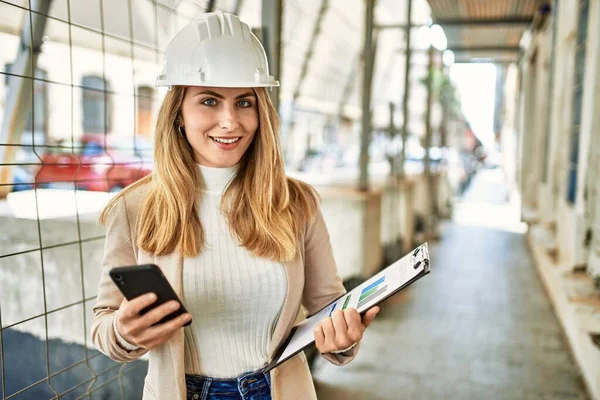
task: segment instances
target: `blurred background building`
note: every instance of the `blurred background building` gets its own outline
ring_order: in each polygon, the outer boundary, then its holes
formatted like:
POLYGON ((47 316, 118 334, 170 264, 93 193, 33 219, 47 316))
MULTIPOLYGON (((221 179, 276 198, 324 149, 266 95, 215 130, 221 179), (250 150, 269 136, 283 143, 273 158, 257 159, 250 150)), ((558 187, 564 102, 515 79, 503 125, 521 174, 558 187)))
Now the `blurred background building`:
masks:
POLYGON ((594 0, 69 0, 0 0, 0 394, 2 399, 140 399, 147 360, 124 365, 109 360, 90 345, 89 330, 104 245, 104 229, 96 224, 99 210, 113 194, 151 172, 156 114, 166 91, 153 87, 166 45, 177 31, 201 13, 216 10, 237 13, 263 42, 280 88, 270 92, 280 114, 282 143, 288 174, 312 184, 319 191, 340 274, 350 289, 425 240, 432 246, 432 274, 389 301, 365 337, 359 357, 345 368, 335 368, 314 357, 312 369, 320 399, 482 399, 600 399, 600 55, 600 1, 594 0))

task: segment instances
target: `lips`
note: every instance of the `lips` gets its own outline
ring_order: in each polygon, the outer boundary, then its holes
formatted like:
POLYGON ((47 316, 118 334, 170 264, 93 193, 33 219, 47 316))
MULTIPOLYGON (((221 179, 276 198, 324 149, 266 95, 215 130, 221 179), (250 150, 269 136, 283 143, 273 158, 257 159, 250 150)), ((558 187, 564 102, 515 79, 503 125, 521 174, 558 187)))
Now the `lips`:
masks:
POLYGON ((213 142, 219 149, 224 150, 232 150, 238 147, 241 142, 241 137, 226 137, 210 136, 213 142))
POLYGON ((210 136, 212 140, 219 143, 228 144, 237 143, 235 142, 239 141, 240 137, 218 137, 210 136))

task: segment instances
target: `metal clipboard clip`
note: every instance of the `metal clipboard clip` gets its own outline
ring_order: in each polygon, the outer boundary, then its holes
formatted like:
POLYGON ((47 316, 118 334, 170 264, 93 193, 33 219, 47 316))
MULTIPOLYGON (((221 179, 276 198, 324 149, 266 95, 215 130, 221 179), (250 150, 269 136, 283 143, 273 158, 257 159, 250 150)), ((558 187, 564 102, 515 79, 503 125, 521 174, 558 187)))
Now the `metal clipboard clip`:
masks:
POLYGON ((412 255, 412 259, 413 269, 417 269, 422 266, 423 266, 425 272, 429 272, 429 257, 428 246, 425 242, 424 244, 418 247, 413 251, 412 255))

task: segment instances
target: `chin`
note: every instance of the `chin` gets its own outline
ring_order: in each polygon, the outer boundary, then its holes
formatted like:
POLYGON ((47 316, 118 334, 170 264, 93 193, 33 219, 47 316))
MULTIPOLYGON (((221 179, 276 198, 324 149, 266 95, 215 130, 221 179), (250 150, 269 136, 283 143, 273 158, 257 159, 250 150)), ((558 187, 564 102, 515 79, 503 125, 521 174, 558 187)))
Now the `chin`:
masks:
POLYGON ((232 167, 238 164, 239 162, 239 158, 234 158, 236 159, 220 160, 214 160, 211 162, 215 167, 222 168, 227 168, 232 167))
POLYGON ((229 168, 234 166, 238 163, 236 162, 231 162, 227 163, 218 164, 216 165, 220 168, 229 168))

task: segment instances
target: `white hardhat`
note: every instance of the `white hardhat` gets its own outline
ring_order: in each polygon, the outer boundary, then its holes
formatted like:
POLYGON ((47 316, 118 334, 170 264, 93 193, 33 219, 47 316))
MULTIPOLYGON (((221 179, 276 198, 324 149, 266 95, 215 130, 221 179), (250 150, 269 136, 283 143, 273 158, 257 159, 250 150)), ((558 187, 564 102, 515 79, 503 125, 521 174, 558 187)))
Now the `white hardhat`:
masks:
POLYGON ((204 14, 194 19, 171 40, 165 51, 164 68, 162 73, 157 77, 156 86, 173 86, 177 85, 192 86, 237 87, 278 87, 279 83, 274 77, 269 75, 267 59, 264 49, 247 24, 243 22, 235 15, 218 11, 204 14))

